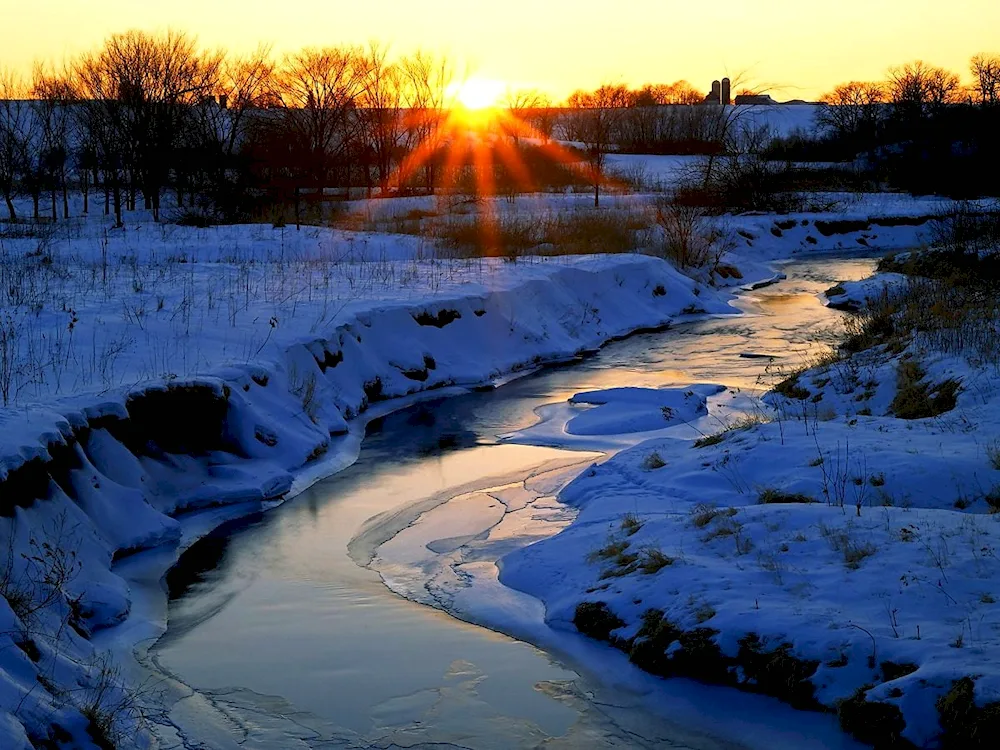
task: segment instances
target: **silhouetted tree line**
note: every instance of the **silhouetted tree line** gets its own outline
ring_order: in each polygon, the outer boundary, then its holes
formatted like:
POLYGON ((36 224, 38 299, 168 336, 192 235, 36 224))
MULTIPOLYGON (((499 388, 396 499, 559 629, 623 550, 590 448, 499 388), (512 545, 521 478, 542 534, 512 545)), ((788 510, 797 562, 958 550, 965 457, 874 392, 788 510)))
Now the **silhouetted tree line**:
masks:
POLYGON ((769 151, 770 156, 806 161, 857 161, 860 167, 881 182, 917 193, 941 193, 961 197, 1000 193, 1000 56, 977 55, 970 61, 971 84, 965 85, 956 73, 919 61, 891 69, 883 82, 852 82, 840 85, 823 97, 824 106, 818 112, 819 137, 796 136, 773 143, 769 151))
POLYGON ((157 34, 132 31, 111 36, 97 51, 79 56, 58 71, 37 66, 29 83, 21 83, 11 74, 0 74, 0 192, 11 220, 17 219, 15 196, 30 195, 36 220, 43 200, 51 200, 51 216, 70 215, 68 193, 73 188, 83 193, 83 212, 92 212, 95 198, 120 225, 123 211, 135 209, 139 201, 159 219, 166 191, 176 192, 172 205, 199 211, 218 220, 242 220, 271 210, 293 208, 297 216, 306 203, 332 188, 433 189, 438 176, 440 134, 451 73, 446 61, 421 52, 393 61, 380 46, 305 49, 275 62, 265 47, 243 57, 199 49, 193 39, 180 31, 157 34), (413 169, 401 173, 400 166, 416 151, 425 155, 413 169))
MULTIPOLYGON (((0 193, 10 219, 18 219, 15 197, 30 196, 33 216, 70 216, 69 192, 80 191, 85 214, 97 208, 121 223, 123 212, 141 205, 160 218, 166 193, 173 193, 167 204, 206 220, 233 221, 292 213, 298 220, 312 205, 361 186, 370 193, 433 192, 443 180, 451 72, 446 60, 422 53, 392 60, 380 46, 308 48, 275 61, 265 47, 243 56, 202 49, 184 32, 150 33, 131 31, 109 37, 101 47, 56 69, 38 66, 27 84, 0 71, 0 193)), ((826 95, 818 111, 819 137, 803 135, 774 141, 764 155, 791 161, 858 161, 873 178, 911 191, 974 195, 1000 192, 1000 56, 977 55, 970 63, 971 86, 949 71, 919 62, 892 69, 884 81, 846 83, 826 95)), ((499 119, 499 135, 509 137, 521 160, 550 175, 554 185, 589 179, 598 203, 608 152, 704 154, 709 157, 704 186, 714 182, 723 156, 744 154, 759 134, 745 133, 735 107, 690 106, 704 100, 701 93, 682 81, 633 89, 614 84, 575 93, 559 108, 532 91, 509 95, 508 117, 499 119), (584 171, 574 173, 531 152, 537 139, 546 141, 555 133, 583 144, 584 171)), ((513 190, 521 181, 498 157, 495 181, 513 190)), ((496 145, 500 158, 508 147, 496 145)))
MULTIPOLYGON (((193 221, 236 221, 293 213, 297 221, 314 203, 348 195, 350 187, 365 187, 369 193, 434 192, 449 161, 443 154, 449 134, 445 129, 452 72, 446 60, 422 53, 392 60, 381 46, 308 48, 275 61, 266 47, 242 56, 199 48, 195 40, 183 32, 150 33, 131 31, 109 37, 98 49, 77 57, 58 70, 38 65, 27 83, 0 73, 0 189, 10 220, 18 219, 15 196, 31 196, 33 218, 70 216, 70 191, 82 193, 84 214, 100 209, 121 225, 123 213, 141 206, 159 219, 166 204, 193 221)), ((684 81, 632 90, 617 85, 572 95, 564 107, 555 107, 537 92, 512 92, 505 103, 508 116, 498 119, 498 134, 512 139, 517 158, 533 169, 532 180, 561 185, 591 180, 597 202, 607 150, 671 153, 718 152, 720 138, 708 108, 681 107, 671 115, 663 105, 695 103, 704 97, 684 81), (561 123, 561 135, 587 143, 583 172, 536 152, 537 139, 546 142, 561 123)), ((511 158, 494 159, 498 187, 512 188, 526 180, 510 173, 511 158)))
POLYGON ((725 150, 725 113, 718 108, 693 106, 704 102, 705 95, 685 81, 679 81, 672 84, 648 84, 638 89, 630 89, 623 85, 604 85, 593 91, 577 91, 567 99, 563 125, 567 139, 587 143, 593 142, 595 129, 621 153, 674 154, 717 154, 725 150))

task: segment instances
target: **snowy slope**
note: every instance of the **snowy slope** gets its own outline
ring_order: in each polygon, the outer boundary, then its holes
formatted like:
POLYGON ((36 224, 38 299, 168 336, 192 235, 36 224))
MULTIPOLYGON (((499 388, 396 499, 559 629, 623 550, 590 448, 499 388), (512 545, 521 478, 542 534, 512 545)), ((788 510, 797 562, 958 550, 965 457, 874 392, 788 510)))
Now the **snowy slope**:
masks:
MULTIPOLYGON (((1000 608, 1000 523, 993 513, 1000 504, 1000 394, 993 367, 935 353, 917 340, 904 351, 869 350, 804 372, 767 398, 774 409, 760 409, 692 442, 677 436, 646 441, 583 473, 560 494, 560 501, 579 511, 573 523, 556 536, 510 554, 502 562, 502 583, 542 599, 548 623, 557 630, 578 630, 623 649, 635 663, 654 674, 681 675, 774 695, 799 707, 839 711, 843 726, 877 747, 903 740, 932 747, 945 729, 950 747, 965 747, 953 723, 975 727, 1000 705, 1000 608), (925 383, 959 382, 955 408, 933 418, 903 419, 892 414, 899 367, 919 360, 925 383)), ((607 394, 605 423, 614 424, 614 393, 607 394)), ((632 404, 620 409, 620 425, 637 419, 632 404)), ((646 419, 658 417, 657 403, 649 403, 646 419)))
POLYGON ((99 724, 122 745, 143 744, 143 735, 134 731, 140 712, 121 700, 132 695, 90 639, 121 622, 147 638, 150 630, 128 622, 133 594, 111 568, 114 558, 158 545, 193 541, 184 529, 189 514, 228 504, 246 514, 288 494, 298 476, 317 476, 325 454, 330 456, 329 472, 349 461, 359 442, 348 421, 378 401, 430 389, 485 383, 506 374, 568 357, 639 328, 662 326, 692 304, 720 313, 731 311, 722 295, 703 289, 662 261, 639 255, 569 259, 556 263, 482 265, 480 280, 457 283, 404 300, 368 300, 342 312, 328 332, 285 339, 257 364, 219 365, 213 375, 167 380, 4 411, 0 453, 0 536, 11 551, 0 579, 5 596, 0 663, 0 702, 4 717, 0 746, 23 747, 68 733, 76 746, 87 747, 99 724))

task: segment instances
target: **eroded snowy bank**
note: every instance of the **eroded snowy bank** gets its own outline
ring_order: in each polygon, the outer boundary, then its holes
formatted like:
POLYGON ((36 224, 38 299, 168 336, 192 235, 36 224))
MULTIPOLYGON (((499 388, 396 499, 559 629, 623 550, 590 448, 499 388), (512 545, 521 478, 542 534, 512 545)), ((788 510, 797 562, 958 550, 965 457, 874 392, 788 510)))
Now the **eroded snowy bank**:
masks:
POLYGON ((436 388, 487 383, 499 376, 586 351, 636 329, 663 326, 692 306, 718 313, 731 311, 722 295, 700 286, 662 261, 642 256, 591 257, 552 264, 495 265, 489 280, 412 301, 373 302, 344 316, 330 333, 289 343, 273 361, 219 368, 212 376, 165 382, 3 412, 1 497, 4 533, 10 552, 4 574, 2 705, 5 711, 3 746, 15 748, 59 736, 83 748, 111 733, 118 743, 144 743, 133 730, 138 717, 133 686, 124 686, 111 662, 89 639, 129 618, 133 594, 112 568, 116 557, 181 540, 186 514, 225 504, 248 513, 288 494, 297 475, 309 474, 316 461, 358 441, 348 433, 349 421, 375 402, 436 388))

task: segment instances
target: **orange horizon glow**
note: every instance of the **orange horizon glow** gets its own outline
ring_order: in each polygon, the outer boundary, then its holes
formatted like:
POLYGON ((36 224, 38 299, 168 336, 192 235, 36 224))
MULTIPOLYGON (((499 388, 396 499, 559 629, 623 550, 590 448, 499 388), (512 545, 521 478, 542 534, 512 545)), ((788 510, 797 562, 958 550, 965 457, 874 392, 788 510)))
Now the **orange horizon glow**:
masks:
POLYGON ((842 81, 882 79, 888 67, 919 59, 954 70, 968 80, 968 58, 979 52, 1000 52, 1000 2, 989 0, 889 0, 843 0, 835 6, 792 0, 715 0, 710 4, 694 4, 671 0, 632 0, 625 6, 593 0, 507 0, 501 4, 469 3, 464 0, 382 0, 376 8, 346 0, 301 0, 293 6, 277 6, 270 0, 190 0, 138 4, 131 0, 39 0, 23 4, 7 0, 0 16, 0 66, 28 74, 36 60, 56 64, 98 46, 108 35, 134 28, 153 31, 175 28, 195 35, 203 46, 247 53, 261 43, 270 44, 276 57, 306 46, 363 45, 374 39, 388 45, 395 56, 421 49, 449 57, 459 72, 474 73, 477 79, 503 82, 508 89, 538 89, 559 102, 575 89, 592 89, 606 81, 634 86, 685 79, 706 93, 713 78, 743 78, 783 99, 815 98, 842 81))

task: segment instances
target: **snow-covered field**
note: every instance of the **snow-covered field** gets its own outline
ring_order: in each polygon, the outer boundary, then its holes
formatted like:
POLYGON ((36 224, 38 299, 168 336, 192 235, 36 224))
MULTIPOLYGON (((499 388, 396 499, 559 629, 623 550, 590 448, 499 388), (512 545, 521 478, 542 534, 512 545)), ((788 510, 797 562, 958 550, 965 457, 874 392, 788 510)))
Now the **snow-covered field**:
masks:
MULTIPOLYGON (((576 262, 559 258, 527 259, 515 270, 482 258, 458 260, 440 259, 434 246, 425 238, 305 227, 300 231, 263 225, 199 228, 152 224, 129 216, 124 229, 110 230, 98 219, 76 219, 38 237, 0 238, 0 342, 0 395, 5 406, 88 392, 105 392, 147 381, 205 374, 221 364, 266 361, 292 343, 325 334, 351 315, 366 314, 374 307, 418 301, 431 294, 447 297, 476 284, 480 290, 498 289, 549 268, 576 262)), ((885 251, 912 247, 921 243, 925 224, 893 225, 898 217, 928 217, 943 210, 939 201, 898 197, 834 195, 842 204, 834 222, 828 214, 804 214, 791 217, 745 216, 722 221, 737 243, 736 264, 752 276, 764 262, 796 252, 870 247, 885 251)), ((497 200, 491 211, 527 217, 587 210, 588 195, 522 197, 513 203, 497 200)), ((346 204, 346 211, 385 222, 414 211, 444 211, 439 201, 429 197, 346 204)), ((610 196, 606 211, 644 211, 650 196, 610 196)))
POLYGON ((654 185, 666 189, 683 182, 688 181, 697 176, 699 168, 703 161, 701 157, 691 156, 614 154, 608 154, 607 159, 608 169, 610 173, 643 185, 654 185))
MULTIPOLYGON (((663 260, 644 255, 531 258, 513 264, 494 259, 443 260, 419 237, 307 228, 235 227, 201 229, 151 224, 135 216, 121 230, 106 230, 100 220, 70 222, 45 236, 1 239, 0 378, 5 407, 0 413, 0 537, 8 554, 0 569, 0 746, 25 749, 52 739, 84 748, 103 741, 144 745, 141 715, 157 702, 120 675, 121 660, 135 644, 162 633, 163 595, 154 588, 131 592, 114 565, 153 548, 164 565, 221 519, 265 508, 353 460, 364 426, 358 416, 380 401, 487 383, 589 350, 640 328, 658 327, 692 313, 731 313, 728 291, 684 275, 663 260)), ((749 284, 775 278, 767 263, 796 253, 862 247, 899 250, 917 245, 936 202, 860 197, 833 223, 824 215, 738 217, 727 222, 741 239, 726 261, 741 271, 724 282, 749 284), (922 221, 878 223, 885 216, 919 216, 922 221)), ((588 510, 586 484, 650 451, 625 453, 574 483, 564 499, 584 509, 570 530, 521 554, 540 556, 533 576, 518 578, 517 556, 508 563, 504 581, 530 590, 546 603, 553 624, 566 623, 572 597, 599 583, 600 567, 579 557, 624 511, 606 499, 588 510), (571 571, 554 592, 541 574, 562 565, 571 571)), ((676 393, 581 394, 582 410, 566 430, 580 437, 641 430, 672 420, 680 424, 703 415, 716 388, 703 386, 676 393)), ((858 423, 792 416, 759 429, 761 457, 724 463, 710 488, 727 508, 747 506, 753 492, 732 489, 735 463, 767 466, 786 431, 811 429, 800 455, 779 457, 783 467, 807 464, 815 439, 851 441, 851 462, 866 443, 854 437, 858 423)), ((647 508, 639 492, 634 508, 643 513, 638 534, 661 537, 667 555, 687 520, 685 507, 647 508)), ((732 437, 702 452, 674 440, 656 449, 667 465, 688 463, 691 477, 728 456, 732 437)), ((724 564, 691 542, 685 546, 693 573, 676 587, 695 595, 724 564)), ((879 472, 899 472, 899 493, 927 489, 902 451, 879 472)), ((864 505, 861 520, 887 549, 893 529, 886 512, 864 505)), ((739 566, 727 580, 741 592, 728 609, 711 601, 721 618, 745 611, 749 587, 739 566)), ((788 510, 780 528, 800 530, 828 505, 788 510)), ((727 522, 768 529, 779 522, 757 517, 772 508, 739 509, 727 522)), ((970 467, 972 433, 956 428, 928 445, 960 445, 970 467)), ((568 210, 587 196, 547 196, 529 210, 568 210)), ((934 500, 910 504, 951 519, 944 485, 934 500)), ((778 583, 769 571, 775 601, 802 596, 803 586, 778 583)), ((669 590, 659 587, 636 597, 667 611, 669 590)), ((925 464, 937 479, 955 462, 940 447, 941 460, 925 464)), ((845 678, 818 689, 818 696, 831 699, 853 682, 845 678)), ((965 584, 941 589, 960 603, 975 592, 965 584)), ((611 579, 614 586, 653 581, 632 572, 611 579)), ((854 402, 828 393, 820 408, 840 403, 842 416, 854 402)), ((974 533, 942 519, 942 536, 974 533)), ((924 646, 957 635, 941 631, 922 635, 924 646)), ((968 614, 967 654, 974 651, 974 614, 968 614)), ((885 436, 876 429, 866 449, 874 454, 885 436)), ((814 476, 794 491, 818 493, 814 476)), ((642 612, 633 602, 619 616, 635 618, 642 612)), ((678 478, 673 468, 640 475, 678 478)), ((819 555, 815 538, 806 554, 819 555)))

